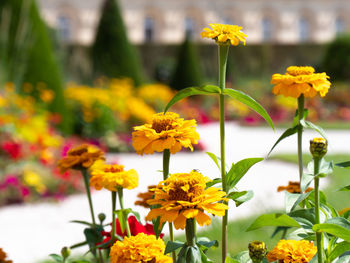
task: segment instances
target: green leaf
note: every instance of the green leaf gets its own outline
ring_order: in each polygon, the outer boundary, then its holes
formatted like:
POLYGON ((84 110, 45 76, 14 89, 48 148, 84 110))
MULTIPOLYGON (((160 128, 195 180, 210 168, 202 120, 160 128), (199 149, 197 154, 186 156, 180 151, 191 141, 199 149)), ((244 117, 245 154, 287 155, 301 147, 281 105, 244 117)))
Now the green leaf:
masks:
POLYGON ((303 127, 312 129, 319 133, 324 139, 328 140, 324 130, 320 127, 316 125, 309 121, 307 121, 303 119, 304 120, 300 120, 300 123, 303 127))
POLYGON ((290 193, 286 191, 285 196, 285 202, 286 212, 288 213, 296 208, 298 204, 304 200, 309 196, 311 192, 309 192, 301 194, 296 194, 290 193))
POLYGON ((336 164, 336 166, 343 168, 345 168, 350 169, 350 161, 346 161, 348 162, 344 162, 336 164))
POLYGON ((100 242, 102 242, 103 238, 101 234, 102 227, 101 229, 97 228, 85 228, 84 230, 84 234, 86 238, 86 240, 92 253, 95 255, 96 253, 96 244, 100 242))
POLYGON ((350 221, 342 217, 335 217, 337 218, 332 218, 326 221, 325 223, 319 224, 314 225, 313 230, 316 232, 325 232, 331 234, 344 240, 350 242, 350 221))
POLYGON ((235 99, 244 104, 256 112, 262 117, 263 117, 273 130, 275 130, 274 127, 273 123, 269 115, 263 107, 256 101, 251 97, 243 92, 234 89, 230 89, 226 88, 225 90, 224 88, 223 94, 227 95, 234 99, 235 99))
POLYGON ((119 223, 120 223, 120 225, 122 233, 124 233, 124 232, 126 228, 126 224, 127 216, 125 215, 125 211, 121 209, 120 210, 116 210, 114 213, 117 215, 119 223))
POLYGON ((154 232, 155 232, 155 235, 158 239, 162 231, 165 224, 164 222, 161 226, 160 223, 160 217, 156 217, 158 218, 152 220, 154 232))
POLYGON ((333 161, 329 162, 328 162, 323 158, 322 157, 320 164, 319 173, 316 175, 319 177, 325 177, 327 175, 332 173, 333 171, 333 166, 334 168, 333 161))
POLYGON ((167 254, 172 252, 175 251, 181 247, 182 247, 186 244, 184 242, 178 241, 168 241, 166 247, 164 254, 167 254))
POLYGON ((205 237, 199 237, 197 240, 197 244, 201 245, 207 248, 214 247, 218 247, 219 244, 217 240, 210 240, 209 238, 205 237))
POLYGON ((85 221, 77 220, 73 220, 69 222, 74 223, 76 223, 90 226, 90 227, 94 226, 90 223, 85 221))
POLYGON ((186 97, 192 96, 195 95, 205 95, 220 94, 221 92, 220 88, 216 86, 212 85, 205 85, 207 86, 199 87, 191 87, 183 89, 176 93, 175 95, 170 101, 167 105, 164 110, 164 113, 166 113, 170 107, 176 103, 177 102, 186 97))
POLYGON ((57 254, 50 254, 49 256, 55 260, 55 261, 60 263, 63 262, 63 257, 57 254))
POLYGON ((185 245, 181 250, 179 253, 178 258, 176 263, 201 263, 201 254, 200 250, 196 245, 194 246, 189 246, 185 245))
POLYGON ((89 244, 85 241, 83 242, 82 242, 75 244, 71 246, 70 245, 70 249, 72 249, 80 247, 89 244))
POLYGON ((309 173, 303 173, 301 182, 300 187, 302 192, 306 192, 305 191, 309 186, 314 179, 314 175, 309 173))
POLYGON ((331 262, 337 258, 339 257, 346 252, 350 251, 350 243, 346 241, 344 241, 337 244, 336 245, 329 255, 329 262, 331 262))
POLYGON ((215 179, 206 183, 206 188, 208 188, 212 186, 222 182, 222 179, 220 178, 215 178, 215 179))
POLYGON ((274 226, 295 227, 300 227, 300 225, 296 220, 285 214, 278 213, 275 213, 271 214, 267 214, 259 216, 249 227, 246 231, 250 231, 258 229, 263 227, 270 226, 274 226))
MULTIPOLYGON (((299 122, 299 112, 297 108, 295 114, 293 121, 293 126, 297 125, 299 122)), ((309 112, 308 109, 304 108, 304 114, 303 119, 306 119, 308 115, 309 112)))
POLYGON ((294 219, 299 222, 298 219, 298 218, 302 218, 308 220, 313 225, 315 221, 315 215, 314 208, 309 208, 311 209, 302 209, 293 211, 287 214, 294 219))
POLYGON ((248 263, 252 262, 250 258, 249 253, 248 251, 243 251, 239 253, 233 257, 233 259, 238 261, 240 263, 248 263))
POLYGON ((233 188, 242 178, 248 171, 252 166, 261 161, 265 159, 263 158, 248 158, 240 161, 235 164, 234 165, 233 163, 231 168, 227 174, 227 185, 229 189, 233 188))
POLYGON ((214 161, 217 166, 220 172, 221 170, 220 165, 218 159, 220 158, 218 157, 214 154, 210 152, 206 152, 207 155, 214 161))
POLYGON ((335 262, 338 263, 349 263, 350 261, 350 255, 346 255, 341 257, 335 262))
POLYGON ((253 191, 251 190, 247 191, 243 191, 239 192, 238 191, 232 192, 226 197, 234 201, 237 207, 246 202, 252 199, 254 195, 253 191))
POLYGON ((338 191, 350 191, 350 185, 343 187, 337 190, 338 191))
POLYGON ((201 263, 213 263, 213 261, 208 258, 206 254, 205 254, 203 250, 200 249, 201 259, 201 263))
POLYGON ((278 144, 279 142, 288 137, 296 133, 297 133, 298 129, 298 125, 291 128, 288 128, 278 139, 269 152, 268 155, 268 157, 273 150, 278 144))
POLYGON ((233 258, 228 254, 227 255, 225 259, 225 263, 241 263, 241 262, 233 258))

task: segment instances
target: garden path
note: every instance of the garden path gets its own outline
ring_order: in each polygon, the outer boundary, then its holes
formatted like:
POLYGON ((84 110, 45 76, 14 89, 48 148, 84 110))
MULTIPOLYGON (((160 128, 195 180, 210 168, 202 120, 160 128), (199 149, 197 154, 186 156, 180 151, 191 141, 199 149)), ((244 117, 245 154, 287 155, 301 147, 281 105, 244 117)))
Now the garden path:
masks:
MULTIPOLYGON (((76 195, 68 198, 64 201, 59 203, 48 203, 30 204, 0 208, 0 246, 8 253, 10 258, 16 263, 37 263, 51 253, 59 253, 61 247, 83 241, 82 225, 69 223, 70 220, 88 220, 90 216, 87 201, 85 195, 76 195)), ((265 212, 270 210, 283 208, 284 200, 284 194, 275 192, 278 186, 287 184, 289 180, 298 180, 297 167, 292 164, 287 164, 276 161, 265 160, 252 168, 237 186, 239 190, 253 189, 255 195, 253 199, 239 207, 231 210, 229 216, 231 220, 265 212)), ((259 128, 241 127, 230 122, 226 129, 227 162, 238 161, 244 158, 253 157, 265 157, 270 148, 280 135, 282 130, 273 131, 266 128, 259 128)), ((139 187, 133 191, 125 190, 125 198, 126 206, 132 207, 136 197, 136 193, 145 191, 148 185, 157 183, 162 178, 162 174, 156 171, 162 169, 162 154, 139 156, 132 154, 114 154, 109 156, 109 160, 116 160, 125 165, 126 169, 136 168, 140 176, 139 187)), ((198 169, 205 175, 211 178, 219 177, 219 172, 216 166, 204 152, 197 152, 193 153, 179 153, 171 157, 170 164, 170 172, 188 172, 193 169, 198 169)), ((210 124, 197 127, 206 150, 219 155, 219 129, 218 124, 210 124)), ((329 153, 349 153, 350 136, 348 131, 328 131, 327 135, 331 138, 329 153)), ((96 214, 102 212, 107 213, 107 221, 111 220, 109 211, 111 206, 110 194, 106 191, 93 191, 93 200, 96 214)), ((296 135, 284 140, 275 148, 275 153, 296 153, 296 135)), ((318 135, 312 131, 306 131, 304 137, 304 152, 308 152, 308 141, 318 135)), ((136 206, 142 217, 146 215, 147 210, 136 206)), ((84 253, 85 249, 79 249, 76 253, 84 253)))

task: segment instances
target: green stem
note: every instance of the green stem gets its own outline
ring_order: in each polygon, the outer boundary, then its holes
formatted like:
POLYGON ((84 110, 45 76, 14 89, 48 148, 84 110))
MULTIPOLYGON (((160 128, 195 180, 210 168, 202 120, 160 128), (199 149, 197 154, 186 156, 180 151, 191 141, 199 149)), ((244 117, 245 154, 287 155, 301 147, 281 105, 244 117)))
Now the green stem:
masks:
POLYGON ((196 239, 195 228, 195 222, 194 218, 190 218, 186 220, 186 226, 185 230, 186 234, 186 241, 187 246, 195 246, 196 239))
MULTIPOLYGON (((227 193, 226 175, 225 152, 225 121, 224 98, 224 94, 222 94, 225 88, 225 82, 227 61, 229 45, 219 45, 219 86, 222 92, 219 96, 220 118, 220 147, 221 169, 221 174, 223 191, 227 193)), ((222 225, 222 263, 224 263, 226 258, 227 250, 227 236, 228 214, 228 210, 226 210, 223 218, 222 225)), ((225 202, 226 205, 229 202, 225 202)))
POLYGON ((303 173, 303 168, 302 149, 302 139, 303 127, 300 122, 304 117, 304 96, 305 95, 301 94, 298 99, 298 133, 297 131, 298 137, 298 158, 299 176, 299 183, 301 184, 303 173))
POLYGON ((88 173, 86 169, 84 169, 83 168, 82 173, 84 180, 84 184, 85 186, 88 199, 90 210, 92 221, 93 228, 96 228, 96 223, 95 219, 93 206, 92 202, 90 189, 89 182, 89 178, 88 173))
MULTIPOLYGON (((315 204, 315 224, 320 224, 320 207, 319 188, 319 177, 316 176, 314 180, 314 184, 315 204)), ((323 237, 322 232, 316 232, 316 241, 317 247, 318 261, 319 263, 323 263, 323 237)), ((320 163, 321 159, 319 158, 315 158, 314 156, 314 175, 317 175, 319 172, 320 163)))
POLYGON ((115 240, 116 236, 116 220, 115 215, 116 205, 116 201, 117 193, 114 191, 111 192, 112 202, 112 229, 111 240, 111 244, 113 244, 115 240))
MULTIPOLYGON (((123 211, 123 215, 124 215, 124 210, 123 193, 123 188, 119 187, 118 188, 118 196, 121 209, 123 211)), ((127 236, 130 237, 131 235, 130 229, 127 217, 123 216, 124 224, 125 224, 127 233, 127 236)))
MULTIPOLYGON (((163 152, 163 180, 166 180, 168 177, 169 173, 170 155, 170 151, 169 149, 165 149, 163 152)), ((170 241, 174 241, 173 227, 172 223, 169 223, 169 235, 170 241)), ((174 250, 172 253, 173 262, 176 262, 176 254, 174 250)))

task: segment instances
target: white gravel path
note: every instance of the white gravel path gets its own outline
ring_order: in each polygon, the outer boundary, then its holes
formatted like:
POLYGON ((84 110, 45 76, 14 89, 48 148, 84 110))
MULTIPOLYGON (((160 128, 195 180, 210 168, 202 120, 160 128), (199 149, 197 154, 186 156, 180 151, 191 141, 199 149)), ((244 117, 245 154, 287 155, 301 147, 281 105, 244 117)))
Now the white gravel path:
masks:
MULTIPOLYGON (((75 195, 60 203, 44 203, 5 207, 0 209, 0 246, 7 252, 14 263, 33 263, 46 258, 49 253, 58 253, 63 246, 77 243, 83 240, 83 226, 71 223, 70 220, 88 220, 90 217, 88 205, 85 195, 75 195)), ((254 214, 264 213, 272 209, 282 209, 284 204, 284 194, 275 192, 278 186, 287 184, 289 180, 298 180, 297 166, 274 161, 263 161, 252 168, 238 185, 239 190, 252 189, 255 194, 254 198, 246 204, 230 210, 230 219, 242 218, 254 214)), ((226 129, 226 142, 227 162, 236 162, 244 158, 253 157, 265 157, 270 148, 281 134, 282 130, 274 132, 270 129, 241 127, 229 122, 226 129)), ((135 190, 124 190, 126 206, 132 207, 136 197, 136 193, 146 191, 147 185, 155 184, 162 178, 162 174, 156 170, 162 170, 162 154, 139 156, 132 154, 119 154, 111 156, 112 160, 116 158, 129 169, 133 168, 137 170, 140 176, 139 187, 135 190)), ((205 153, 179 153, 171 157, 170 166, 170 172, 188 172, 193 169, 198 169, 205 175, 211 178, 219 177, 219 172, 216 166, 205 153)), ((217 124, 198 126, 198 131, 207 150, 219 155, 219 128, 217 124)), ((329 153, 350 153, 350 131, 327 131, 328 137, 331 139, 329 153)), ((93 192, 93 200, 96 214, 102 212, 107 213, 107 220, 111 221, 110 212, 111 203, 109 192, 101 190, 93 192)), ((275 148, 275 153, 296 152, 296 135, 284 140, 275 148)), ((308 151, 309 140, 318 135, 312 131, 305 131, 304 136, 304 152, 308 151)), ((148 211, 139 207, 135 208, 143 217, 148 211)), ((75 252, 84 253, 85 249, 80 249, 75 252)))

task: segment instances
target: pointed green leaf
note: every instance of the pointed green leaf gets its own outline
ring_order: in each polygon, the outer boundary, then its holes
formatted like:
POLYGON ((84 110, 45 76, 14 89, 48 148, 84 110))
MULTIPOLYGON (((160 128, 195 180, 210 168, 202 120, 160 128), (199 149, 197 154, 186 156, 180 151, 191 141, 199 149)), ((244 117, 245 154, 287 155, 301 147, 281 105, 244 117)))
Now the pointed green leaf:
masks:
POLYGON ((302 194, 298 194, 290 193, 286 191, 285 196, 285 202, 286 212, 288 213, 296 208, 298 204, 304 200, 309 196, 311 192, 304 193, 302 194))
POLYGON ((235 192, 231 192, 227 197, 235 202, 236 206, 237 207, 246 202, 252 199, 254 195, 253 191, 251 190, 247 191, 235 192))
POLYGON ((252 166, 261 161, 265 159, 263 158, 248 158, 240 161, 235 164, 233 164, 230 170, 227 174, 227 184, 229 189, 235 187, 235 186, 242 178, 248 171, 252 166))
POLYGON ((158 218, 152 220, 154 232, 155 232, 155 235, 158 239, 162 231, 165 224, 164 222, 161 226, 160 223, 160 217, 156 217, 158 218))
POLYGON ((79 220, 73 220, 69 222, 74 223, 75 223, 87 225, 91 227, 92 227, 92 224, 88 222, 79 220))
POLYGON ((300 123, 303 127, 312 129, 319 133, 324 139, 328 140, 325 132, 322 128, 316 125, 309 121, 304 120, 300 120, 300 123))
POLYGON ((270 226, 274 226, 295 227, 300 227, 300 224, 295 220, 289 216, 285 214, 278 213, 274 213, 272 214, 267 214, 259 216, 249 227, 246 231, 250 231, 258 229, 263 227, 270 226))
POLYGON ((186 97, 192 96, 195 95, 205 95, 220 94, 221 92, 220 88, 216 86, 212 85, 205 85, 207 86, 199 87, 191 87, 183 89, 176 93, 176 94, 170 101, 167 105, 164 110, 164 113, 166 113, 170 107, 176 103, 177 102, 186 97))
POLYGON ((215 179, 206 183, 206 188, 208 188, 212 186, 222 182, 222 179, 220 178, 215 178, 215 179))
POLYGON ((80 247, 88 244, 87 241, 83 241, 85 242, 82 242, 75 244, 71 246, 70 245, 70 249, 72 249, 80 247))
POLYGON ((301 182, 300 187, 302 192, 306 192, 305 191, 309 186, 314 179, 314 175, 309 173, 303 173, 301 182))
POLYGON ((233 259, 238 261, 240 263, 248 263, 252 262, 249 255, 249 251, 243 251, 239 253, 233 257, 233 259))
POLYGON ((349 252, 350 250, 350 242, 344 241, 339 243, 338 243, 331 252, 329 256, 329 262, 331 262, 335 260, 335 259, 339 257, 346 252, 349 252))
POLYGON ((349 263, 350 261, 350 255, 348 254, 346 255, 341 257, 335 262, 338 263, 349 263))
POLYGON ((263 107, 256 101, 251 97, 243 92, 234 89, 230 89, 226 88, 225 90, 224 88, 223 94, 227 95, 234 99, 235 99, 244 104, 256 112, 262 117, 266 120, 267 123, 271 126, 274 131, 274 127, 273 122, 269 115, 263 107))
POLYGON ((313 230, 316 232, 325 232, 331 234, 344 240, 350 242, 350 221, 342 217, 335 217, 337 218, 332 218, 326 221, 325 223, 319 224, 314 225, 313 230))
POLYGON ((343 187, 337 190, 338 191, 350 191, 350 185, 343 187))
POLYGON ((209 238, 205 237, 199 237, 197 240, 197 244, 201 245, 207 248, 214 247, 218 247, 219 244, 217 240, 210 240, 209 238))
POLYGON ((60 263, 63 262, 63 257, 57 254, 50 254, 49 256, 55 260, 55 261, 60 263))
POLYGON ((175 251, 181 247, 183 247, 185 245, 184 242, 178 241, 168 241, 166 247, 164 254, 167 254, 172 252, 175 251))
POLYGON ((346 161, 348 162, 344 162, 336 164, 336 166, 343 168, 345 168, 350 169, 350 161, 346 161))
POLYGON ((288 128, 278 139, 269 152, 268 155, 268 157, 273 150, 278 144, 279 142, 288 137, 296 133, 297 133, 298 129, 298 125, 291 128, 288 128))
POLYGON ((319 171, 320 172, 316 175, 319 177, 324 177, 333 172, 333 161, 329 162, 327 162, 323 157, 321 160, 319 171))
POLYGON ((120 224, 121 230, 123 232, 125 231, 126 227, 126 221, 128 217, 128 214, 132 211, 129 207, 128 209, 123 209, 117 210, 114 212, 117 216, 120 224))
POLYGON ((228 254, 227 255, 225 259, 225 263, 241 263, 241 262, 233 258, 228 254))
POLYGON ((206 152, 207 155, 214 161, 217 166, 220 172, 221 170, 220 165, 218 159, 220 158, 218 157, 214 154, 210 152, 206 152))

